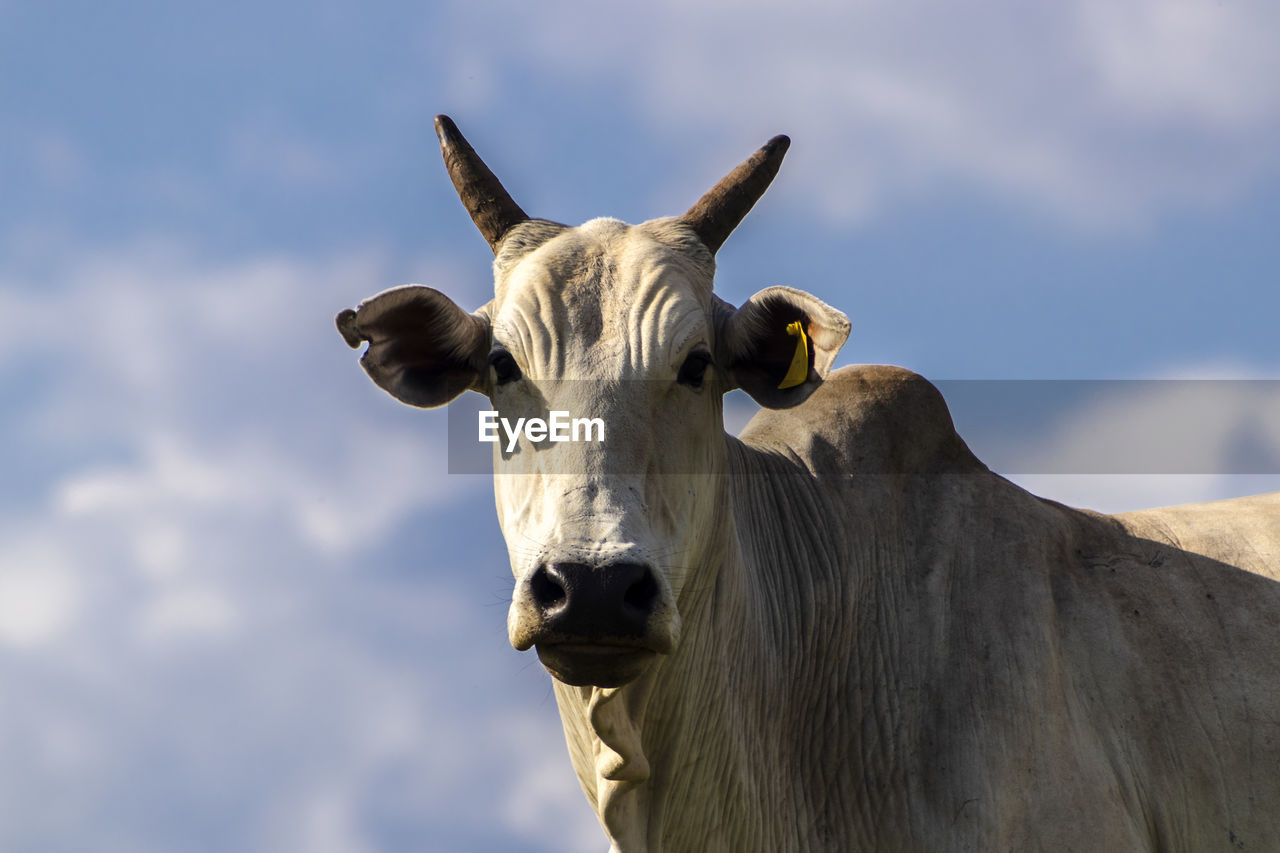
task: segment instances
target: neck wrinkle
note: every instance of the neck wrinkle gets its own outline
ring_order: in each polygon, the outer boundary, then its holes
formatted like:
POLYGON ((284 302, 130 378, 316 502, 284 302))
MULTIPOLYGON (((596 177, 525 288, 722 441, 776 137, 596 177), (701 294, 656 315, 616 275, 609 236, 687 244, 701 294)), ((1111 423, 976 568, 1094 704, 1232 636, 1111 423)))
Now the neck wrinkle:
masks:
POLYGON ((742 738, 725 739, 723 725, 738 716, 727 681, 737 649, 731 643, 728 657, 720 632, 728 625, 742 625, 745 615, 741 550, 738 540, 728 462, 715 479, 716 522, 701 543, 678 597, 679 608, 701 632, 683 636, 674 654, 660 659, 638 679, 620 688, 583 690, 575 699, 591 736, 595 808, 616 852, 661 850, 664 823, 672 800, 682 797, 677 790, 691 779, 686 762, 706 749, 722 770, 729 768, 736 778, 744 762, 742 738), (652 796, 650 781, 659 783, 666 796, 662 801, 652 796), (647 751, 664 757, 659 767, 651 768, 647 751), (692 683, 699 686, 697 701, 690 701, 687 690, 692 683))
MULTIPOLYGON (((836 533, 847 534, 848 507, 828 505, 816 485, 816 473, 782 451, 754 448, 726 435, 727 458, 714 495, 716 523, 703 540, 678 599, 684 629, 679 646, 631 684, 614 689, 557 688, 568 736, 583 739, 575 750, 579 776, 616 851, 661 851, 664 836, 675 835, 704 849, 781 849, 789 843, 788 831, 800 822, 822 823, 825 796, 795 796, 794 780, 816 793, 826 789, 830 769, 796 766, 792 757, 811 753, 804 741, 819 734, 796 729, 794 721, 815 705, 875 708, 877 703, 850 701, 872 674, 885 675, 874 661, 862 671, 855 661, 846 672, 827 672, 830 661, 805 654, 817 637, 854 646, 852 614, 868 606, 858 573, 844 574, 852 564, 864 566, 875 541, 864 536, 851 548, 836 545, 836 533), (793 804, 796 813, 770 815, 738 809, 742 802, 793 804), (690 803, 708 804, 703 789, 709 784, 721 793, 710 806, 721 811, 691 814, 690 803)), ((840 751, 865 760, 858 743, 840 751)), ((854 819, 872 824, 876 815, 864 813, 854 819)))
POLYGON ((591 688, 586 707, 586 716, 593 735, 597 812, 615 850, 647 850, 647 825, 637 789, 650 778, 650 767, 643 748, 642 731, 648 701, 653 685, 653 674, 651 669, 634 682, 619 688, 591 688))
POLYGON ((891 757, 902 734, 888 724, 897 701, 893 687, 900 652, 888 613, 901 607, 902 591, 897 589, 902 564, 891 556, 897 553, 900 477, 854 475, 844 485, 833 487, 834 479, 851 476, 811 465, 787 446, 759 447, 730 439, 730 459, 735 481, 734 508, 742 523, 738 538, 743 554, 741 572, 755 644, 750 652, 759 663, 748 669, 738 689, 755 700, 743 707, 757 716, 752 735, 764 749, 775 748, 759 763, 781 770, 773 780, 756 780, 761 795, 795 806, 797 812, 770 825, 784 834, 787 825, 830 826, 853 824, 846 838, 862 837, 882 820, 881 802, 902 786, 891 757), (812 720, 815 708, 862 712, 862 724, 843 730, 844 740, 827 742, 818 760, 800 761, 801 756, 814 757, 813 743, 838 731, 820 733, 794 725, 798 715, 812 720), (848 778, 861 789, 858 794, 832 792, 831 778, 848 778), (836 754, 857 766, 852 774, 825 759, 836 754), (858 803, 857 814, 837 813, 840 801, 858 803), (814 649, 848 649, 849 656, 814 654, 814 649), (793 791, 777 789, 783 779, 793 791))

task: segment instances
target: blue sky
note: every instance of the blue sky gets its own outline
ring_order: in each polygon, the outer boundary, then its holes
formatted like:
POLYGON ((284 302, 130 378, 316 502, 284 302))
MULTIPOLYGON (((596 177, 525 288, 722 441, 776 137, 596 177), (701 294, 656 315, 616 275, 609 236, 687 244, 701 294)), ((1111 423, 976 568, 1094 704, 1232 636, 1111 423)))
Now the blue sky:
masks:
MULTIPOLYGON (((1265 0, 1068 0, 1059 4, 789 3, 530 4, 35 2, 0 1, 0 435, 6 447, 0 498, 0 847, 7 851, 571 851, 600 849, 600 836, 569 769, 546 673, 505 643, 509 574, 486 478, 446 475, 445 414, 403 408, 367 381, 332 326, 336 311, 388 286, 422 281, 473 307, 488 299, 490 254, 449 187, 430 125, 434 113, 450 113, 527 211, 571 224, 602 214, 636 221, 679 212, 770 135, 787 132, 794 143, 775 186, 720 253, 719 292, 733 303, 772 283, 802 287, 849 313, 855 330, 838 363, 896 362, 936 379, 1280 378, 1274 326, 1280 311, 1280 55, 1273 49, 1280 8, 1265 0)), ((1019 480, 1047 496, 1110 511, 1279 488, 1276 478, 1203 472, 1146 477, 1027 474, 1019 480)), ((1098 437, 1189 412, 1157 387, 1139 399, 1084 401, 1031 435, 998 437, 1078 459, 1098 437)), ((1199 416, 1210 458, 1227 459, 1244 424, 1263 457, 1278 458, 1276 401, 1240 394, 1199 416)))

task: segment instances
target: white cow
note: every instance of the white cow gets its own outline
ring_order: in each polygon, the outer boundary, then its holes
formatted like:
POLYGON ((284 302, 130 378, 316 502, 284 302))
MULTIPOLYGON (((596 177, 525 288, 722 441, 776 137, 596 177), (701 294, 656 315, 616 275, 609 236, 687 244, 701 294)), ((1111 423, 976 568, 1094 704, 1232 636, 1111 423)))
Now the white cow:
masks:
POLYGON ((507 628, 515 649, 535 649, 552 676, 574 769, 616 851, 1280 851, 1280 494, 1107 517, 1039 499, 985 469, 959 438, 937 389, 911 372, 887 366, 829 369, 848 332, 847 317, 800 290, 769 287, 736 310, 712 294, 714 254, 773 178, 788 142, 776 137, 681 216, 632 226, 606 218, 571 227, 526 217, 445 116, 436 123, 446 162, 462 200, 495 253, 495 299, 470 315, 434 289, 412 286, 386 291, 337 317, 348 344, 370 343, 362 363, 375 382, 405 403, 435 407, 472 388, 513 421, 559 410, 604 421, 606 442, 495 444, 496 503, 516 582, 507 628), (738 439, 723 433, 721 395, 741 387, 765 407, 738 439))

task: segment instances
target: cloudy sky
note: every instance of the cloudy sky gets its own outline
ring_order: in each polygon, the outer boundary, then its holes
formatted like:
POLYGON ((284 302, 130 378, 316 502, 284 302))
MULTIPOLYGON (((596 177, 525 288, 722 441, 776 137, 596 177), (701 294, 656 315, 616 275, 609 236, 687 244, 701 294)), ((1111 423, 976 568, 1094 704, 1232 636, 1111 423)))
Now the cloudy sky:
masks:
POLYGON ((371 385, 333 328, 334 313, 389 285, 426 282, 470 308, 488 300, 490 254, 451 191, 430 126, 434 113, 450 113, 527 211, 571 224, 604 214, 634 222, 678 212, 773 133, 794 141, 776 185, 720 253, 719 293, 735 304, 767 284, 801 286, 849 313, 855 330, 838 363, 887 362, 908 366, 955 389, 957 422, 980 455, 1046 496, 1111 511, 1280 488, 1280 404, 1268 383, 1118 383, 1099 380, 1280 379, 1275 327, 1280 311, 1280 6, 1270 0, 1064 0, 1058 3, 790 2, 521 3, 83 2, 0 0, 0 850, 34 853, 232 851, 592 851, 602 838, 571 774, 546 674, 507 645, 504 622, 510 579, 486 477, 447 475, 444 413, 407 409, 371 385), (1140 444, 1169 422, 1190 430, 1147 476, 1096 465, 1098 442, 1118 434, 1140 444), (1051 414, 995 418, 972 380, 1036 380, 996 387, 1095 391, 1052 395, 1051 414))

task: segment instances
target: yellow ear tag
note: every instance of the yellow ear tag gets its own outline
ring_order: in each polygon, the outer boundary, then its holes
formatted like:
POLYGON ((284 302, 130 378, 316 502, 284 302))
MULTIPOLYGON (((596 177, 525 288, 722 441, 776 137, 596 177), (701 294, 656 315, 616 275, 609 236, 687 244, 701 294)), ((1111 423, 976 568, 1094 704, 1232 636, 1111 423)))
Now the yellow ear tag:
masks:
POLYGON ((808 376, 808 346, 807 337, 800 321, 796 321, 789 324, 786 328, 787 334, 797 338, 796 349, 789 370, 781 383, 777 386, 779 390, 791 388, 803 384, 808 376))

